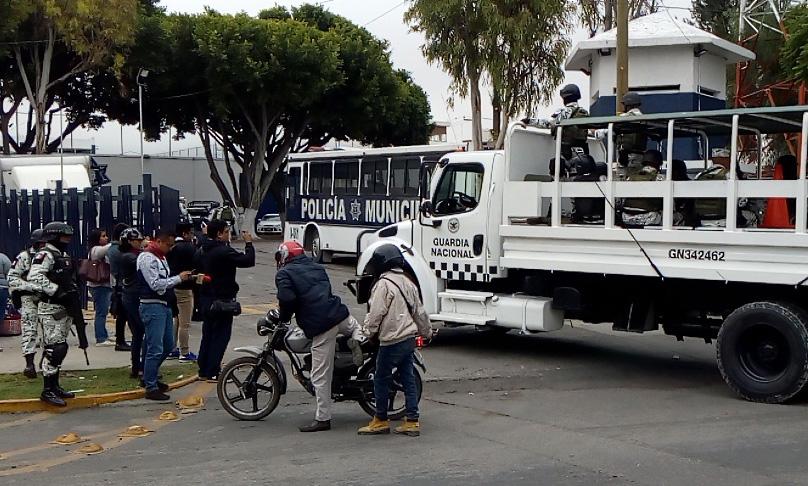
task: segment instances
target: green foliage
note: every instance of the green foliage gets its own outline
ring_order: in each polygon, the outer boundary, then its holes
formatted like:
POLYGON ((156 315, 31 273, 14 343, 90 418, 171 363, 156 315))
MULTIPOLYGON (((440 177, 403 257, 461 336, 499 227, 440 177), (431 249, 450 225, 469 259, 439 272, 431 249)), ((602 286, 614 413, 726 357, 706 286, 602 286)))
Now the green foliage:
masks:
POLYGON ((785 76, 789 78, 795 78, 804 82, 808 82, 808 5, 803 4, 791 10, 785 18, 785 24, 790 36, 782 47, 781 54, 781 61, 785 76))

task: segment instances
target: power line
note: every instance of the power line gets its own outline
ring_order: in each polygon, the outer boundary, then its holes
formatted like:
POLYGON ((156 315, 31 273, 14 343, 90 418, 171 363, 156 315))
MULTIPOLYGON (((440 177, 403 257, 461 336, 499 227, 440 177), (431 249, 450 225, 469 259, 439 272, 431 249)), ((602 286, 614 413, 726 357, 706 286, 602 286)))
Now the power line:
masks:
POLYGON ((392 12, 409 1, 410 0, 404 0, 388 10, 369 21, 362 26, 365 27, 378 20, 392 12))

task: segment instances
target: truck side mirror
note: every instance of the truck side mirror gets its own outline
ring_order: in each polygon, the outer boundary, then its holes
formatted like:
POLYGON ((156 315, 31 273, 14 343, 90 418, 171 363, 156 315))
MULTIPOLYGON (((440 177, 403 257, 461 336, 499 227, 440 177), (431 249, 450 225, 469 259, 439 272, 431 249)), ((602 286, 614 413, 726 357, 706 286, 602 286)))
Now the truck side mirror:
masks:
POLYGON ((420 211, 422 215, 426 217, 430 216, 433 212, 432 202, 428 200, 424 201, 423 201, 420 207, 420 211))

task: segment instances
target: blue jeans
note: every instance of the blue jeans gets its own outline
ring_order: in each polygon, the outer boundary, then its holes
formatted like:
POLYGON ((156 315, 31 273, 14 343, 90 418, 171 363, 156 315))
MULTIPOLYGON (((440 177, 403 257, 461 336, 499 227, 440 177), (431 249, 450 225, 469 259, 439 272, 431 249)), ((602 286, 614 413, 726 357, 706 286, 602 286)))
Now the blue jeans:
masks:
POLYGON ((158 376, 160 367, 170 352, 174 349, 173 326, 173 318, 171 310, 167 305, 152 303, 141 303, 139 308, 140 314, 145 330, 146 355, 144 363, 144 377, 146 391, 153 391, 158 389, 158 376))
POLYGON ((94 320, 94 324, 95 338, 97 343, 102 343, 110 339, 106 327, 106 319, 110 309, 112 291, 111 287, 102 287, 88 287, 93 301, 95 315, 94 320))
POLYGON ((395 368, 403 386, 405 395, 406 419, 413 421, 417 421, 419 417, 417 388, 414 376, 415 372, 414 365, 415 337, 392 345, 380 347, 378 352, 374 380, 374 393, 376 404, 376 417, 382 420, 388 420, 388 408, 390 404, 390 389, 393 379, 393 369, 395 368))

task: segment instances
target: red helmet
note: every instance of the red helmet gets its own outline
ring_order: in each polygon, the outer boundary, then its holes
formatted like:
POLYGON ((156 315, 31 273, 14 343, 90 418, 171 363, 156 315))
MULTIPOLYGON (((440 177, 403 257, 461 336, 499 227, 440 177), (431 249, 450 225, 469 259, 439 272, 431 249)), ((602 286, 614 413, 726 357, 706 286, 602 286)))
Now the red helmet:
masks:
POLYGON ((304 254, 304 249, 297 241, 286 241, 281 243, 275 254, 275 259, 279 268, 287 263, 290 259, 304 254))

